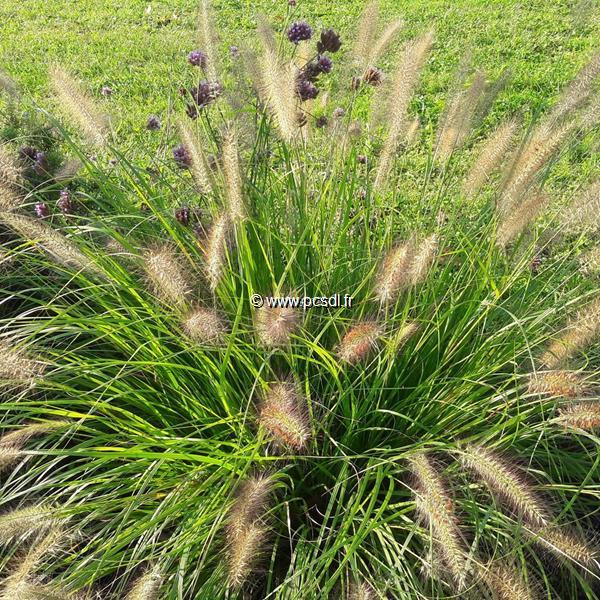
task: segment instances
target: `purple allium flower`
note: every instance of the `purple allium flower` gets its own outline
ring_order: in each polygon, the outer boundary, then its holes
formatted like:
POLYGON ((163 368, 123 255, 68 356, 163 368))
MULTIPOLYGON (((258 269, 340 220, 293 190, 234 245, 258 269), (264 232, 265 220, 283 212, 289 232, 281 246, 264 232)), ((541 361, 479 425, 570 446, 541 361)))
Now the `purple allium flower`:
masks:
POLYGON ((151 131, 156 131, 160 129, 161 127, 161 123, 159 119, 156 115, 150 115, 147 120, 146 129, 150 130, 151 131))
POLYGON ((178 222, 184 225, 188 225, 190 218, 190 210, 188 206, 183 206, 175 211, 175 217, 178 222))
POLYGON ((181 144, 173 149, 173 156, 175 161, 179 168, 183 169, 191 167, 191 159, 187 150, 183 144, 181 144))
POLYGON ((35 161, 36 157, 38 153, 37 149, 31 146, 24 146, 19 149, 19 156, 21 159, 35 161))
POLYGON ((42 218, 48 217, 50 213, 50 212, 48 207, 46 203, 40 202, 35 204, 34 209, 37 217, 42 218))
POLYGON ((41 151, 36 153, 35 158, 34 167, 33 167, 36 174, 41 176, 48 173, 49 166, 46 153, 41 151))
POLYGON ((322 128, 328 125, 328 119, 326 116, 322 115, 317 118, 315 124, 317 128, 322 128))
POLYGON ((332 115, 335 118, 341 118, 345 116, 346 112, 342 107, 338 107, 333 110, 332 115))
POLYGON ((229 49, 230 55, 231 57, 236 58, 239 56, 239 50, 238 46, 234 45, 231 45, 229 49))
POLYGON ((106 97, 111 96, 113 93, 113 89, 108 86, 103 86, 101 89, 101 94, 106 97))
POLYGON ((321 73, 330 73, 333 67, 333 61, 328 57, 323 55, 317 56, 316 64, 321 73))
POLYGON ((318 97, 319 90, 313 83, 308 80, 304 78, 300 78, 297 83, 297 93, 303 102, 304 101, 318 97))
POLYGON ((295 0, 288 0, 288 5, 292 7, 295 7, 297 3, 297 1, 295 0))
POLYGON ((199 67, 203 69, 207 66, 207 57, 205 53, 200 50, 193 50, 188 55, 188 61, 191 65, 199 67))
POLYGON ((342 44, 339 35, 332 29, 327 29, 322 32, 319 40, 317 44, 317 49, 320 54, 326 51, 334 53, 338 51, 342 44))
POLYGON ((297 44, 301 41, 308 40, 312 37, 312 29, 308 23, 304 21, 297 21, 291 25, 287 33, 288 38, 292 43, 297 44))
POLYGON ((66 188, 60 191, 58 202, 57 200, 57 206, 63 214, 68 214, 73 212, 73 205, 70 191, 66 188))
POLYGON ((108 162, 109 166, 113 167, 117 165, 118 163, 118 159, 113 157, 114 158, 110 158, 108 162))
POLYGON ((362 154, 357 156, 357 161, 361 164, 367 164, 368 160, 367 156, 362 154))

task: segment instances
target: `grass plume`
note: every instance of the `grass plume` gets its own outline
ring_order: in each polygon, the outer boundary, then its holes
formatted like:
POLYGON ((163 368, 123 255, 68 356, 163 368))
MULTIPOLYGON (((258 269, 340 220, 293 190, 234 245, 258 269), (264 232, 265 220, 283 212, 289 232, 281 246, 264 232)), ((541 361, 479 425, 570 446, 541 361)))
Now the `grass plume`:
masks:
POLYGON ((369 60, 371 56, 371 52, 375 44, 375 38, 379 17, 379 4, 378 0, 372 0, 366 4, 361 15, 355 38, 355 43, 352 51, 356 65, 358 66, 361 72, 365 70, 369 64, 369 60))
POLYGON ((500 221, 497 233, 497 243, 500 247, 504 248, 513 241, 539 216, 541 212, 549 203, 549 198, 543 191, 535 191, 521 204, 515 207, 508 213, 504 213, 500 221))
POLYGON ((589 431, 596 431, 600 429, 600 401, 584 401, 574 403, 569 406, 562 408, 556 422, 567 428, 579 429, 589 431))
POLYGON ((137 579, 130 590, 127 594, 125 600, 159 600, 160 588, 162 584, 162 577, 158 571, 156 569, 148 571, 137 579))
POLYGON ((412 240, 397 245, 388 252, 381 263, 378 272, 375 283, 375 296, 381 304, 391 303, 396 301, 400 292, 410 286, 413 279, 413 274, 412 270, 415 254, 415 245, 412 240))
POLYGON ((39 534, 46 532, 50 528, 58 526, 59 522, 56 516, 56 509, 52 507, 43 505, 15 509, 0 515, 0 539, 4 542, 39 534))
POLYGON ((229 130, 225 135, 223 141, 223 170, 225 182, 225 188, 227 199, 227 207, 230 217, 233 222, 238 221, 244 218, 246 214, 243 197, 243 187, 238 148, 236 135, 233 130, 229 130))
POLYGON ((481 446, 469 445, 464 450, 460 457, 463 465, 477 475, 486 485, 493 494, 507 504, 515 511, 520 514, 530 522, 539 526, 544 526, 548 524, 551 518, 550 512, 535 492, 532 485, 518 469, 519 468, 500 457, 494 452, 481 446))
POLYGON ((444 482, 429 456, 423 452, 415 454, 408 459, 409 467, 415 479, 416 484, 415 497, 418 511, 428 524, 437 543, 440 554, 449 570, 453 580, 459 589, 463 587, 467 571, 466 552, 454 507, 454 502, 447 490, 444 482))
POLYGON ((596 548, 583 539, 571 532, 557 526, 553 526, 536 530, 536 540, 549 550, 560 558, 572 561, 588 569, 592 569, 597 566, 598 556, 598 552, 596 548))
POLYGON ((102 147, 107 145, 110 128, 109 118, 101 112, 90 97, 67 71, 57 65, 53 65, 50 69, 50 83, 62 109, 80 129, 87 142, 95 146, 102 147))
POLYGON ((206 54, 207 58, 206 71, 209 80, 214 81, 218 81, 218 45, 216 35, 216 30, 212 13, 210 0, 200 0, 198 23, 198 41, 200 46, 206 54))
POLYGON ((7 380, 32 383, 44 374, 45 367, 41 361, 27 355, 23 350, 17 347, 14 340, 0 340, 0 377, 7 380))
POLYGON ((532 588, 522 577, 518 571, 505 565, 497 564, 490 564, 483 568, 482 577, 494 595, 495 600, 536 600, 537 595, 532 588))
POLYGON ((191 161, 190 170, 198 191, 203 194, 207 194, 211 192, 213 188, 211 175, 206 154, 198 137, 187 122, 180 118, 177 122, 177 127, 180 138, 188 154, 191 161))
POLYGON ((174 306, 180 306, 184 304, 191 291, 191 284, 184 268, 174 249, 169 245, 165 244, 147 250, 144 254, 143 259, 147 282, 152 293, 161 300, 174 306))
POLYGON ((433 42, 434 35, 432 31, 426 33, 406 46, 394 76, 387 105, 387 134, 381 154, 373 185, 375 189, 382 189, 387 180, 397 148, 406 133, 408 117, 408 109, 419 80, 420 75, 433 42))
POLYGON ((348 364, 353 365, 366 360, 372 350, 376 348, 378 339, 383 331, 378 323, 370 321, 366 321, 352 326, 348 330, 342 339, 338 347, 337 354, 340 361, 348 364))
POLYGON ((196 342, 212 345, 216 345, 222 342, 227 331, 226 325, 223 319, 215 309, 200 307, 189 312, 185 317, 183 321, 183 329, 190 339, 196 342))
POLYGON ((225 263, 228 237, 231 225, 229 215, 224 213, 218 216, 213 223, 209 231, 204 249, 206 261, 205 270, 212 291, 215 291, 221 279, 225 263))
POLYGON ((586 393, 587 388, 581 377, 576 373, 572 371, 560 370, 553 371, 530 373, 528 391, 531 393, 548 395, 557 397, 574 398, 582 396, 586 393))
POLYGON ((291 335, 298 329, 299 323, 299 314, 294 308, 288 307, 270 307, 264 306, 257 310, 256 317, 256 331, 259 339, 262 344, 267 347, 282 347, 287 345, 290 341, 291 335))
POLYGON ((472 198, 477 195, 489 180, 490 176, 499 169, 510 148, 514 141, 515 136, 518 130, 518 123, 516 119, 511 119, 498 127, 482 145, 477 158, 470 170, 463 185, 463 192, 467 197, 472 198))
POLYGON ((595 181, 573 202, 561 211, 561 219, 565 227, 569 229, 583 229, 596 230, 600 229, 600 179, 595 181))
POLYGON ((438 237, 435 233, 424 239, 420 244, 415 246, 414 255, 411 262, 409 274, 410 282, 413 286, 424 282, 428 276, 436 258, 438 247, 438 237))

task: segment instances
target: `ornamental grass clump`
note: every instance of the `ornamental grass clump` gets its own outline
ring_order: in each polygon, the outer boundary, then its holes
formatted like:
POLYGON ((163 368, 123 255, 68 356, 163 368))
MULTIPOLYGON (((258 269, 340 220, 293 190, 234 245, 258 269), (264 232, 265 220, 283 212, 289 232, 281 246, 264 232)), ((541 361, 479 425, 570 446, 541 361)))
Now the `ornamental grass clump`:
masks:
POLYGON ((503 101, 506 74, 493 81, 473 58, 466 59, 447 92, 431 86, 431 76, 447 72, 429 26, 380 21, 376 2, 368 5, 354 39, 300 15, 300 3, 277 33, 262 17, 256 38, 222 61, 208 2, 202 1, 198 35, 180 54, 178 82, 163 82, 169 96, 182 95, 167 114, 143 115, 138 132, 152 150, 140 157, 125 149, 87 92, 63 68, 51 68, 61 115, 52 121, 64 158, 48 156, 44 184, 29 185, 26 178, 45 161, 24 130, 21 149, 8 142, 0 151, 0 200, 7 189, 20 200, 2 206, 0 470, 0 597, 124 600, 213 600, 429 598, 596 598, 600 574, 594 535, 598 511, 598 280, 580 266, 597 249, 597 234, 578 189, 596 188, 587 174, 593 137, 597 57, 547 110, 503 101), (82 168, 57 176, 77 156, 82 168), (59 530, 59 541, 45 550, 44 540, 59 530))

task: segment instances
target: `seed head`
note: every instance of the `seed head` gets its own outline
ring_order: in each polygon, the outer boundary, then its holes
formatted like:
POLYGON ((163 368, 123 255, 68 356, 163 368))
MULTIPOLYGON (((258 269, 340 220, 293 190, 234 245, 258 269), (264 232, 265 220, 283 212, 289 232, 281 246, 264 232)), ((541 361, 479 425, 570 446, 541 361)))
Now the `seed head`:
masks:
POLYGON ((228 577, 229 585, 234 588, 240 588, 252 573, 256 571, 259 562, 264 551, 267 533, 267 529, 260 524, 248 524, 247 526, 228 537, 228 549, 227 553, 228 571, 228 577))
POLYGON ((541 394, 558 397, 575 398, 582 396, 587 392, 586 387, 580 376, 576 372, 561 370, 556 371, 538 372, 530 374, 529 379, 529 393, 541 394))
POLYGON ((215 345, 222 342, 227 330, 225 323, 218 313, 215 309, 205 308, 196 308, 187 314, 183 322, 183 327, 186 334, 193 340, 197 342, 211 345, 215 345))
POLYGON ((82 253, 71 240, 67 238, 44 222, 32 219, 25 216, 7 212, 0 212, 0 220, 12 229, 19 235, 42 249, 59 263, 69 268, 79 269, 98 274, 102 273, 92 260, 82 253))
POLYGON ((192 176, 199 192, 203 194, 211 193, 212 189, 212 181, 210 173, 209 160, 204 151, 203 145, 193 131, 189 124, 179 119, 177 126, 183 145, 186 150, 192 176))
POLYGON ((354 583, 349 586, 348 595, 348 600, 376 600, 377 596, 372 586, 364 581, 359 583, 354 583))
POLYGON ((81 169, 83 165, 81 161, 75 158, 72 158, 65 161, 57 171, 54 176, 55 181, 60 182, 70 180, 74 178, 81 169))
POLYGON ((227 242, 231 224, 230 219, 228 214, 221 214, 214 222, 210 229, 206 243, 205 249, 206 265, 205 267, 208 280, 212 291, 216 289, 221 279, 225 262, 227 246, 227 242))
POLYGON ((46 505, 41 505, 18 509, 14 509, 1 515, 0 516, 0 540, 4 543, 14 540, 45 532, 59 524, 59 520, 56 516, 56 509, 46 505))
POLYGON ((515 465, 497 455, 492 451, 481 446, 470 445, 465 448, 461 458, 462 465, 475 473, 487 486, 492 493, 507 504, 518 513, 523 515, 529 522, 539 526, 546 526, 552 518, 549 511, 533 489, 533 485, 528 481, 515 465))
POLYGON ((191 165, 192 161, 186 148, 182 143, 173 149, 173 157, 178 167, 182 169, 188 169, 191 165))
POLYGON ((107 116, 101 113, 87 93, 82 90, 77 82, 64 70, 56 65, 50 68, 50 81, 62 109, 80 128, 83 134, 89 143, 96 146, 103 146, 108 142, 109 122, 107 116))
POLYGON ((419 245, 415 247, 415 253, 410 268, 410 281, 412 285, 417 285, 423 282, 428 276, 436 257, 438 246, 438 238, 436 234, 432 234, 424 239, 419 245))
POLYGON ((299 393, 293 383, 282 381, 271 385, 261 405, 259 415, 259 423, 273 438, 278 445, 298 451, 306 449, 311 437, 306 401, 299 393))
POLYGON ((146 251, 143 257, 148 286, 154 295, 164 301, 175 306, 180 306, 185 303, 191 291, 191 286, 186 271, 171 246, 167 245, 162 245, 146 251))
POLYGON ((267 508, 269 497, 273 490, 273 482, 271 478, 263 474, 258 474, 250 477, 241 484, 229 513, 228 526, 230 536, 242 531, 250 525, 261 519, 265 513, 267 508))
POLYGON ((243 185, 240 164, 237 140, 235 133, 231 130, 224 136, 223 145, 223 170, 225 181, 225 189, 227 196, 229 216, 233 222, 239 221, 245 217, 246 212, 243 197, 243 185))
POLYGON ((73 213, 73 204, 71 194, 69 190, 65 188, 59 194, 59 198, 57 201, 57 206, 63 214, 69 214, 73 213))
POLYGON ((299 324, 298 314, 296 310, 290 307, 264 307, 257 310, 256 329, 259 339, 264 346, 269 347, 282 347, 287 345, 290 341, 290 337, 297 329, 299 324))
POLYGON ((351 365, 364 361, 375 347, 382 332, 380 326, 374 322, 364 322, 353 326, 346 333, 339 345, 337 353, 340 360, 351 365))
POLYGON ((581 269, 584 274, 589 275, 596 275, 600 274, 600 246, 596 246, 584 254, 581 259, 581 269))
POLYGON ((376 281, 375 297, 383 304, 395 301, 401 291, 409 287, 413 279, 412 266, 414 262, 415 250, 414 243, 411 241, 402 243, 391 249, 386 255, 381 263, 376 281))
POLYGON ((159 600, 160 588, 162 584, 162 576, 156 569, 146 572, 145 574, 138 578, 126 596, 125 600, 159 600))
POLYGON ((583 539, 571 532, 557 526, 551 526, 535 530, 536 540, 560 558, 570 560, 578 564, 588 568, 592 568, 597 564, 598 558, 598 550, 583 539))
POLYGON ((455 582, 459 588, 463 587, 467 569, 466 555, 467 555, 455 512, 454 502, 447 490, 444 482, 431 460, 425 452, 414 454, 409 460, 409 467, 414 476, 416 484, 415 497, 418 511, 429 525, 440 552, 455 582))
POLYGON ((590 431, 595 431, 600 429, 600 402, 596 401, 586 401, 574 403, 567 407, 561 409, 557 422, 567 428, 578 429, 590 431))
POLYGON ((319 90, 312 82, 302 77, 298 80, 296 88, 297 93, 301 100, 304 101, 316 98, 319 94, 319 90))
POLYGON ((495 600, 535 600, 536 595, 529 585, 523 580, 519 572, 513 568, 507 566, 491 563, 484 568, 482 575, 483 579, 494 594, 495 600))

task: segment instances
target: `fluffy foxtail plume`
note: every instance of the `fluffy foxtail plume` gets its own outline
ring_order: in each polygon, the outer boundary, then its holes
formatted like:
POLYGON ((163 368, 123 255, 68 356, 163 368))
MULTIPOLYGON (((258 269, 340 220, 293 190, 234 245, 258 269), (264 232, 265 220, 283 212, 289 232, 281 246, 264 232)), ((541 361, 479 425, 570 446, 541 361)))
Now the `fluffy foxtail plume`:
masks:
POLYGON ((369 50, 367 55, 367 60, 365 66, 370 66, 375 67, 389 45, 393 40, 397 34, 404 26, 404 21, 401 19, 396 19, 385 27, 382 33, 369 50))
POLYGON ((379 163, 374 182, 374 188, 379 189, 383 188, 389 173, 398 146, 406 133, 409 105, 419 80, 419 76, 424 65, 433 41, 433 33, 431 30, 406 46, 399 65, 394 76, 387 105, 387 111, 388 133, 379 159, 379 163))
POLYGON ((281 381, 270 385, 260 408, 259 423, 273 438, 278 445, 300 451, 306 449, 311 435, 306 399, 300 393, 292 382, 281 381))
POLYGON ((467 572, 466 551, 455 512, 453 499, 448 492, 444 483, 433 463, 426 453, 422 452, 409 457, 409 467, 414 476, 416 482, 415 499, 418 510, 429 526, 439 549, 440 553, 455 583, 459 589, 463 587, 467 572))
POLYGON ((236 498, 229 513, 228 525, 231 535, 236 532, 239 532, 259 519, 265 514, 268 504, 269 497, 273 490, 273 481, 269 476, 262 474, 258 474, 250 477, 243 482, 238 490, 236 498))
POLYGON ((581 258, 580 265, 581 263, 581 270, 584 274, 589 275, 596 275, 600 274, 600 246, 596 246, 584 254, 581 258))
POLYGON ((569 229, 583 229, 596 230, 600 229, 600 178, 594 182, 573 202, 561 211, 561 219, 564 225, 569 229))
POLYGON ((220 344, 223 340, 227 330, 225 323, 217 311, 213 309, 200 307, 193 310, 186 315, 183 321, 183 329, 190 339, 197 342, 211 345, 216 344, 220 344))
POLYGON ((579 351, 583 349, 595 340, 600 332, 600 298, 595 298, 573 321, 564 334, 550 345, 547 351, 541 356, 541 363, 550 369, 556 369, 567 360, 579 351))
POLYGON ((417 285, 424 282, 427 277, 436 258, 438 246, 438 238, 436 234, 432 234, 424 239, 415 249, 414 257, 410 266, 410 271, 409 275, 411 285, 417 285))
POLYGON ((21 197, 19 191, 21 185, 23 181, 23 176, 22 169, 8 145, 0 144, 0 210, 8 211, 18 207, 21 203, 21 197))
POLYGON ((372 49, 375 47, 375 35, 378 24, 379 16, 379 4, 378 0, 372 0, 365 6, 360 19, 358 29, 355 38, 355 44, 353 50, 354 60, 362 73, 369 65, 369 61, 372 49))
POLYGON ((297 330, 299 323, 298 314, 296 310, 290 307, 267 307, 265 306, 257 310, 256 325, 256 331, 259 339, 262 344, 267 347, 282 347, 287 345, 290 341, 291 335, 297 330))
POLYGON ((87 93, 83 91, 77 82, 61 67, 55 65, 50 68, 50 82, 61 107, 68 116, 78 125, 87 141, 93 145, 102 147, 107 144, 109 132, 109 120, 107 116, 101 113, 87 93))
POLYGON ((225 182, 225 188, 228 206, 227 207, 230 217, 233 222, 238 221, 244 218, 246 213, 244 205, 242 177, 237 140, 234 132, 231 130, 225 134, 223 141, 223 171, 225 182))
POLYGON ((399 352, 411 337, 416 334, 419 330, 419 324, 414 322, 409 322, 399 329, 392 339, 392 347, 394 352, 399 352))
POLYGON ((569 560, 589 569, 591 569, 597 566, 599 557, 597 548, 589 544, 587 541, 572 533, 556 526, 536 530, 536 540, 560 558, 569 560))
POLYGON ((381 304, 393 302, 397 299, 399 293, 411 285, 412 278, 412 274, 411 270, 415 254, 415 245, 413 241, 409 241, 400 244, 390 250, 386 255, 381 263, 375 283, 375 296, 381 304))
POLYGON ((549 202, 548 196, 543 191, 536 191, 529 196, 523 203, 515 207, 508 213, 505 212, 499 224, 497 235, 497 245, 504 248, 522 233, 523 233, 530 223, 534 221, 549 202))
POLYGON ((406 146, 412 146, 417 140, 420 130, 421 125, 419 117, 416 117, 408 124, 405 139, 406 146))
POLYGON ((382 332, 380 325, 375 322, 364 322, 353 326, 349 329, 342 339, 338 347, 337 354, 340 361, 353 365, 363 361, 367 358, 373 349, 377 346, 377 342, 382 332))
POLYGON ((492 174, 499 169, 513 142, 518 129, 518 123, 516 119, 512 119, 497 128, 484 143, 481 148, 479 155, 468 174, 463 187, 463 193, 470 198, 475 197, 487 182, 492 174))
POLYGON ((150 570, 138 578, 126 596, 125 600, 159 600, 160 589, 162 582, 162 577, 157 570, 150 570))
POLYGON ((295 94, 296 84, 293 70, 287 65, 283 64, 278 55, 273 33, 263 21, 259 24, 258 33, 263 45, 263 52, 260 62, 260 79, 259 90, 263 101, 270 110, 283 140, 290 143, 298 133, 297 108, 297 102, 295 94))
POLYGON ((464 142, 470 133, 477 113, 477 109, 486 88, 486 74, 480 71, 475 74, 472 84, 467 89, 458 93, 451 100, 439 131, 436 151, 437 157, 443 161, 448 160, 455 149, 459 148, 464 142))
POLYGON ((501 458, 492 451, 481 446, 468 445, 461 456, 461 464, 476 474, 487 486, 494 495, 504 501, 514 510, 525 517, 529 522, 541 527, 547 525, 551 518, 549 511, 533 489, 531 483, 519 472, 518 468, 501 458))
POLYGON ((517 570, 504 565, 490 564, 483 568, 483 579, 493 593, 496 600, 535 600, 538 596, 533 590, 523 579, 517 570))
POLYGON ((349 586, 348 594, 347 596, 348 600, 376 600, 377 596, 372 586, 365 582, 358 583, 354 583, 349 586))
POLYGON ((560 410, 559 416, 555 421, 567 428, 578 429, 589 431, 596 431, 600 429, 600 401, 586 401, 584 402, 578 402, 560 410))
POLYGON ((200 6, 198 22, 198 41, 200 46, 206 54, 207 58, 205 69, 209 80, 214 81, 218 81, 218 46, 216 36, 216 29, 212 15, 210 0, 200 0, 200 6))
POLYGON ((532 373, 529 377, 529 387, 528 389, 530 393, 540 394, 557 397, 574 398, 583 396, 588 391, 585 383, 577 373, 572 371, 558 370, 553 371, 532 373))
POLYGON ((10 465, 23 456, 23 447, 26 442, 32 438, 67 426, 71 423, 67 421, 59 421, 57 420, 30 424, 5 434, 0 439, 0 471, 10 465))
POLYGON ((551 120, 557 121, 562 119, 585 104, 588 100, 594 88, 594 83, 600 75, 600 52, 596 52, 588 64, 583 67, 576 77, 567 87, 561 95, 560 99, 551 112, 550 117, 551 120))
POLYGON ((149 288, 154 295, 165 302, 177 306, 184 305, 191 291, 191 285, 185 269, 175 252, 174 248, 166 244, 147 250, 144 254, 143 259, 149 288))
POLYGON ((221 279, 225 263, 227 246, 227 241, 230 228, 230 220, 228 214, 222 214, 216 218, 210 229, 204 250, 206 261, 205 270, 212 291, 215 291, 221 279))
POLYGON ((498 201, 498 209, 500 214, 504 216, 509 214, 533 184, 537 176, 543 168, 557 152, 575 129, 576 123, 572 122, 555 129, 544 123, 537 127, 529 141, 516 156, 511 165, 508 175, 503 182, 502 191, 498 201))
POLYGON ((34 534, 41 534, 59 525, 59 521, 56 516, 56 509, 50 506, 42 505, 15 509, 0 515, 0 540, 5 543, 10 540, 27 537, 34 534))
POLYGON ((79 250, 70 240, 47 224, 42 221, 10 212, 0 212, 0 221, 7 225, 23 238, 42 249, 57 262, 68 268, 79 269, 101 275, 102 271, 96 266, 94 262, 79 250))
POLYGON ((13 381, 33 383, 37 379, 42 376, 45 369, 44 364, 38 360, 28 356, 25 352, 16 346, 14 341, 6 340, 0 340, 0 378, 13 381))
POLYGON ((191 162, 190 169, 196 186, 199 192, 203 194, 209 194, 212 190, 212 183, 210 171, 208 164, 207 158, 201 143, 189 124, 180 118, 177 123, 178 131, 183 145, 187 151, 191 162))
POLYGON ((240 588, 251 574, 256 571, 258 564, 263 553, 268 530, 260 523, 249 524, 242 530, 238 532, 228 540, 227 560, 228 566, 228 577, 229 585, 234 588, 240 588))

